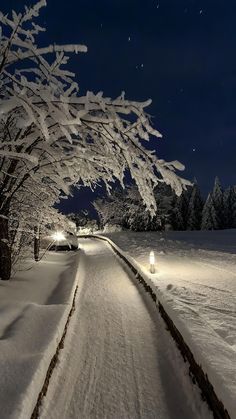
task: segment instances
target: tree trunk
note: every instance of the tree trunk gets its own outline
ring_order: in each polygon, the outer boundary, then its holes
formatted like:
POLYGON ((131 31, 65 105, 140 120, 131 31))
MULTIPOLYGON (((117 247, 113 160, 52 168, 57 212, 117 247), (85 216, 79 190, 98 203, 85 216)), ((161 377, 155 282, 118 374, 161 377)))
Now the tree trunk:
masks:
POLYGON ((11 275, 11 250, 9 244, 8 220, 7 216, 0 214, 0 279, 3 280, 9 280, 11 275))
POLYGON ((34 257, 35 261, 37 261, 38 262, 40 258, 39 259, 40 242, 39 226, 35 226, 34 229, 34 257))

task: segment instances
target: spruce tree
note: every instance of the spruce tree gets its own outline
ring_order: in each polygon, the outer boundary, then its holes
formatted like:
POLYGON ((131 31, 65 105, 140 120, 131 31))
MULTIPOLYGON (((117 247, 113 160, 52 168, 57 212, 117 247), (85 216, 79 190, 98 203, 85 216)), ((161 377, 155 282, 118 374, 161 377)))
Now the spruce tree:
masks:
POLYGON ((201 226, 203 203, 198 185, 195 182, 192 189, 191 197, 190 198, 188 211, 187 228, 189 230, 200 230, 201 226))
POLYGON ((224 228, 235 228, 236 226, 236 188, 231 186, 224 191, 223 196, 223 212, 224 224, 224 228))
POLYGON ((215 208, 213 204, 212 194, 209 194, 203 208, 202 215, 201 230, 212 230, 217 229, 218 223, 215 208))
POLYGON ((173 230, 181 231, 185 229, 184 226, 184 221, 182 211, 182 195, 179 197, 175 196, 173 200, 173 210, 171 220, 171 222, 173 230))
POLYGON ((171 223, 174 230, 180 230, 178 231, 186 230, 187 226, 188 215, 189 203, 191 195, 192 188, 188 187, 187 189, 183 191, 181 195, 179 197, 175 196, 173 200, 172 207, 173 207, 172 212, 171 218, 171 223))
POLYGON ((223 193, 221 185, 218 177, 216 177, 215 180, 213 189, 212 194, 212 200, 215 211, 216 219, 215 225, 215 229, 220 229, 224 228, 224 220, 223 201, 223 193))
POLYGON ((233 188, 230 186, 224 191, 223 196, 223 214, 224 228, 232 228, 233 222, 233 215, 232 211, 233 207, 233 188))

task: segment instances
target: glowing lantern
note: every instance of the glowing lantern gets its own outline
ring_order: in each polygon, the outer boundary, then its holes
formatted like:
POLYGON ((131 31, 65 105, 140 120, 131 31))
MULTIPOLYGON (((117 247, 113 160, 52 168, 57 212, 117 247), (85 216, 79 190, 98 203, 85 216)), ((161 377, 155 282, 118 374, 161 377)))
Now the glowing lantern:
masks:
POLYGON ((155 256, 153 251, 151 251, 149 257, 150 267, 150 271, 151 273, 155 273, 155 256))

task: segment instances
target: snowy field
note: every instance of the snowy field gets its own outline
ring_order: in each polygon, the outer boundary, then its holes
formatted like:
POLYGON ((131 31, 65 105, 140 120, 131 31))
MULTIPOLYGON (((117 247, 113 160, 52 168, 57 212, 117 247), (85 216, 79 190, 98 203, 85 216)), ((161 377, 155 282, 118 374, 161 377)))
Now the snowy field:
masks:
POLYGON ((140 269, 146 277, 150 278, 165 308, 183 335, 195 356, 196 361, 200 363, 207 374, 215 389, 218 396, 223 402, 230 414, 232 419, 236 417, 236 280, 236 230, 226 230, 224 231, 200 232, 175 232, 161 233, 157 232, 139 233, 113 233, 107 236, 114 241, 117 245, 137 262, 140 269), (149 253, 153 249, 156 256, 156 274, 149 274, 149 253))
MULTIPOLYGON (((23 419, 30 418, 36 403, 38 395, 43 385, 48 367, 52 357, 61 338, 70 308, 77 280, 78 263, 80 258, 80 252, 61 253, 49 252, 40 262, 36 263, 29 261, 22 271, 17 273, 11 281, 0 282, 0 369, 1 373, 0 378, 0 419, 23 419)), ((81 268, 78 274, 82 275, 81 268)))

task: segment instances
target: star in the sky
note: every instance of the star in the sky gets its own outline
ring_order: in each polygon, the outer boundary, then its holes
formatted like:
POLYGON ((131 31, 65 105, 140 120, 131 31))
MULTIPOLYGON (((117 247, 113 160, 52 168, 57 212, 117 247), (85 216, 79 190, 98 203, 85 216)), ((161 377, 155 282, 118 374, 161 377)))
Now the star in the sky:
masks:
POLYGON ((143 63, 141 64, 136 65, 136 69, 143 68, 144 68, 144 64, 143 63))
POLYGON ((131 37, 129 35, 128 40, 129 43, 131 41, 131 37))

